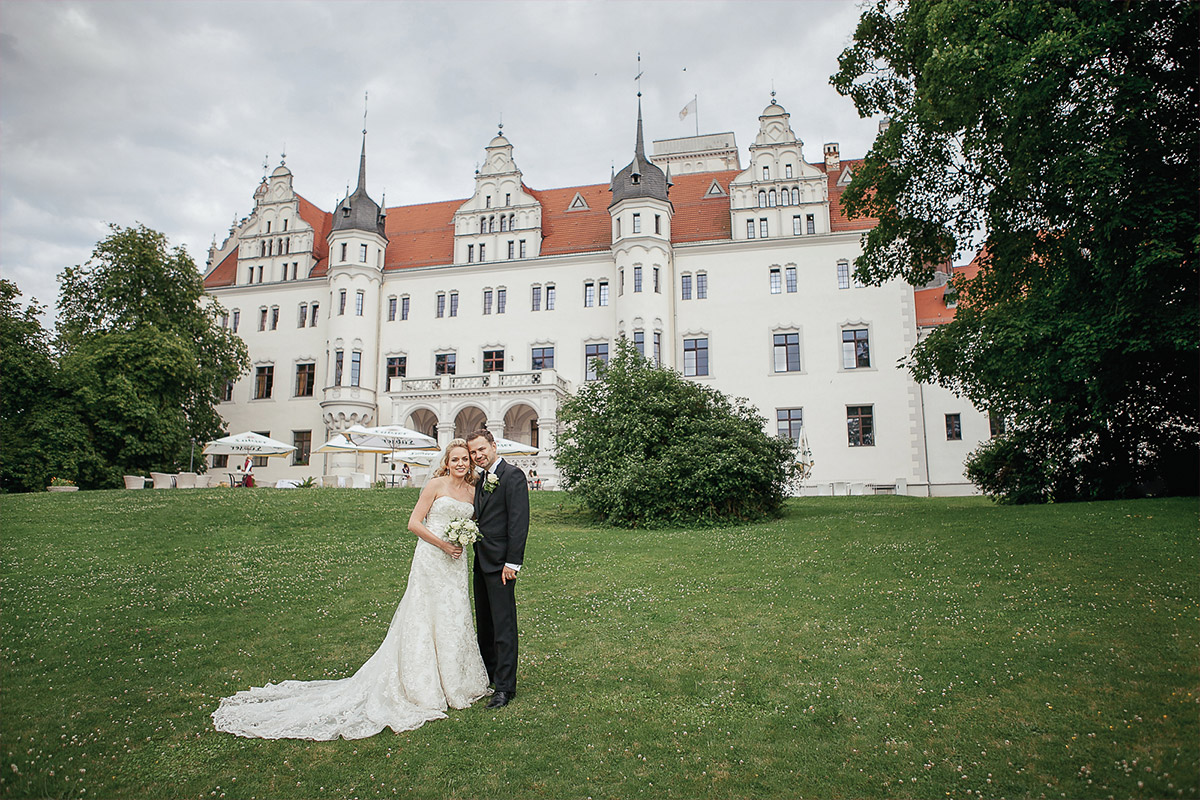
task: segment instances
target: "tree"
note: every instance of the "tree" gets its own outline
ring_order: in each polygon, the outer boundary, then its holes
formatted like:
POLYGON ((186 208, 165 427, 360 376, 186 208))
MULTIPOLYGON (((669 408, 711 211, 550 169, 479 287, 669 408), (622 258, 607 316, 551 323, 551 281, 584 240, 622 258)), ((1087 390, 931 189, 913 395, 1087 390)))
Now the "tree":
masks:
POLYGON ((82 409, 97 450, 108 467, 90 479, 95 485, 115 485, 123 472, 174 471, 188 466, 192 445, 221 435, 224 424, 216 409, 221 389, 248 369, 246 344, 219 323, 223 308, 205 296, 199 271, 183 247, 169 248, 166 236, 140 225, 126 229, 113 225, 109 236, 97 245, 87 263, 67 269, 60 282, 59 321, 62 371, 82 409))
POLYGON ((673 370, 651 364, 627 341, 621 340, 608 363, 596 362, 597 380, 589 382, 561 406, 558 418, 565 428, 556 441, 555 461, 567 487, 581 495, 589 508, 608 523, 628 527, 721 523, 761 518, 779 512, 796 455, 790 441, 765 435, 765 420, 743 399, 731 400, 711 388, 686 381, 673 370))
POLYGON ((952 388, 1008 423, 1008 431, 972 455, 967 471, 988 493, 1019 502, 1117 497, 1149 491, 1195 493, 1200 436, 1197 250, 1200 244, 1195 193, 1200 181, 1200 92, 1196 79, 1199 5, 1190 0, 1150 3, 1062 0, 916 0, 900 5, 882 0, 866 10, 831 82, 866 116, 881 113, 891 118, 841 199, 849 214, 879 218, 856 264, 857 277, 873 284, 900 276, 919 286, 958 251, 973 251, 983 230, 982 268, 973 280, 957 280, 958 316, 920 342, 908 359, 915 377, 952 388))
POLYGON ((50 345, 50 337, 38 318, 44 309, 35 302, 22 309, 18 302, 20 291, 14 282, 0 279, 0 491, 42 491, 54 476, 79 482, 81 474, 90 474, 99 464, 92 449, 89 435, 69 394, 63 390, 50 345))

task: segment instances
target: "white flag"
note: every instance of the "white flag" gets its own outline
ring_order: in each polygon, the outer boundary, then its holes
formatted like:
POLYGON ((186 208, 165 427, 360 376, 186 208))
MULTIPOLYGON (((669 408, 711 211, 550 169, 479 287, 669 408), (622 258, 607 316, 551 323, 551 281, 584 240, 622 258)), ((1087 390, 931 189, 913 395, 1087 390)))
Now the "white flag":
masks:
POLYGON ((689 114, 695 114, 697 111, 697 98, 693 98, 679 113, 679 117, 682 122, 689 114))

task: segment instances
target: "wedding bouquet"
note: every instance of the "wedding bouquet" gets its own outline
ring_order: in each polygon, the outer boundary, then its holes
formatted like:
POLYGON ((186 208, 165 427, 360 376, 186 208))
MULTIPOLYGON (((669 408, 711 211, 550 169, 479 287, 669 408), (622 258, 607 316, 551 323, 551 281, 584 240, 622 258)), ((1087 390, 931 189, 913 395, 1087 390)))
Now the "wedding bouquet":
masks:
POLYGON ((462 547, 466 547, 480 540, 482 536, 476 523, 468 518, 460 518, 452 521, 448 524, 445 533, 447 540, 451 543, 462 547))

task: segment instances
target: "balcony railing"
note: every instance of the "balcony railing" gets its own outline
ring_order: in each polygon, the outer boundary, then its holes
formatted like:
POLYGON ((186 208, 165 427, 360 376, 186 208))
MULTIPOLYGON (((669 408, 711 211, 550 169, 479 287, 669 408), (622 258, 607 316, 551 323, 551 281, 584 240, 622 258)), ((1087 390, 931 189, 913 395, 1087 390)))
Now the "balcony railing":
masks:
POLYGON ((416 378, 391 378, 389 391, 393 394, 418 394, 439 393, 444 391, 510 388, 553 388, 565 393, 569 393, 568 383, 552 369, 521 372, 494 372, 470 375, 446 375, 416 378))

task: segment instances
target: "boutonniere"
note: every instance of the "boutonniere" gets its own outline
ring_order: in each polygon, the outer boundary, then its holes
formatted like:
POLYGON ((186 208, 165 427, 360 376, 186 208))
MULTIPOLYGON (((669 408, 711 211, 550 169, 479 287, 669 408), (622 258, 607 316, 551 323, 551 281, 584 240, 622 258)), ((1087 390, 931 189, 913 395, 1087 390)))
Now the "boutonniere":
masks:
POLYGON ((483 488, 486 493, 490 493, 494 491, 500 480, 498 476, 493 472, 487 472, 484 480, 484 484, 483 488))

